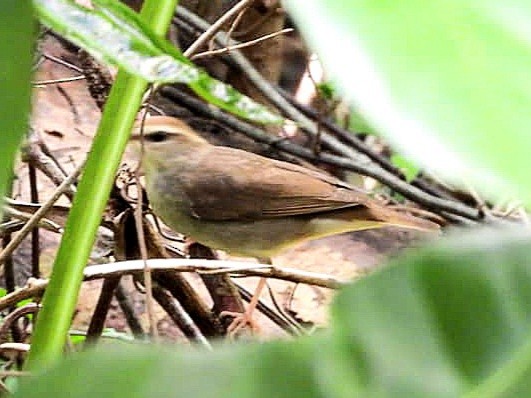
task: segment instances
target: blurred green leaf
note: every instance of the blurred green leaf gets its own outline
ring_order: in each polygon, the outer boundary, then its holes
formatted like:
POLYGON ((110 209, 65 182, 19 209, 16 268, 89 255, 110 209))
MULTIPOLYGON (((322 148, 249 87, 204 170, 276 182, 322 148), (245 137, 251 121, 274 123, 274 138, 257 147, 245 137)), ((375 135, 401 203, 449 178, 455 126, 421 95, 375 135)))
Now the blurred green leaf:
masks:
POLYGON ((367 120, 354 105, 350 107, 349 128, 350 130, 356 133, 361 133, 371 135, 382 136, 367 120))
POLYGON ((397 167, 403 172, 405 176, 407 181, 410 182, 415 179, 419 172, 419 168, 412 162, 408 159, 399 154, 396 153, 391 156, 391 160, 393 164, 397 167))
POLYGON ((74 334, 70 333, 69 336, 70 344, 75 345, 77 345, 85 342, 87 336, 79 334, 74 334))
POLYGON ((523 389, 525 397, 531 395, 531 386, 526 381, 531 375, 531 263, 529 257, 531 246, 531 233, 527 231, 486 230, 467 233, 455 231, 452 238, 402 258, 390 266, 358 282, 340 295, 334 306, 335 343, 343 341, 336 351, 351 353, 347 361, 343 359, 343 371, 353 375, 351 388, 361 388, 362 396, 455 397, 478 390, 484 393, 483 397, 502 397, 510 389, 523 389))
POLYGON ((531 181, 528 175, 528 162, 531 145, 529 130, 531 123, 531 82, 527 68, 531 61, 531 2, 522 0, 511 0, 504 2, 489 0, 466 2, 454 0, 413 1, 309 0, 301 7, 298 1, 286 0, 283 4, 287 7, 310 44, 315 47, 331 76, 377 130, 387 135, 404 155, 458 183, 474 183, 477 188, 494 196, 504 196, 509 192, 523 195, 531 204, 531 181))
POLYGON ((0 196, 3 196, 12 174, 13 159, 22 137, 27 130, 29 117, 31 88, 31 68, 35 27, 33 20, 31 3, 23 1, 2 2, 2 10, 0 14, 0 81, 2 89, 0 91, 0 196))
POLYGON ((531 396, 531 306, 531 286, 531 231, 486 230, 479 233, 457 231, 447 240, 399 259, 387 267, 344 289, 334 304, 332 330, 328 333, 294 341, 243 345, 215 346, 213 352, 185 350, 174 354, 166 347, 127 346, 103 347, 96 351, 74 356, 51 371, 21 383, 21 389, 14 397, 63 397, 108 396, 130 398, 151 397, 155 391, 171 397, 198 396, 204 397, 235 396, 244 398, 273 397, 460 397, 488 397, 531 396))
POLYGON ((282 118, 229 86, 210 77, 207 73, 196 67, 170 43, 156 35, 139 17, 135 12, 116 0, 93 0, 94 9, 90 9, 77 4, 70 0, 33 0, 40 21, 70 41, 81 47, 103 62, 120 67, 132 74, 154 83, 184 83, 210 103, 244 118, 261 123, 282 123, 282 118))
POLYGON ((322 99, 328 100, 332 100, 336 99, 336 90, 332 83, 328 82, 324 82, 316 84, 316 89, 322 99))
POLYGON ((264 345, 230 345, 216 348, 214 352, 183 350, 183 348, 130 345, 126 347, 106 345, 95 351, 73 355, 56 368, 34 378, 21 380, 21 386, 15 396, 30 398, 35 397, 117 397, 138 398, 159 395, 166 397, 248 397, 259 398, 284 397, 289 398, 302 397, 309 398, 322 396, 314 383, 313 345, 308 345, 306 340, 289 343, 284 342, 264 345))

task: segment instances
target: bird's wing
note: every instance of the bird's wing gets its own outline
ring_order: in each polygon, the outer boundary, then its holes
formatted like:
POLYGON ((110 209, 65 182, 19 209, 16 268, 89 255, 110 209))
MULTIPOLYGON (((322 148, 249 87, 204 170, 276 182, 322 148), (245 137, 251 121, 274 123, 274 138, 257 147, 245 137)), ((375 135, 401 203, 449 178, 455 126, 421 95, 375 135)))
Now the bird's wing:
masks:
POLYGON ((190 203, 193 214, 198 218, 212 220, 223 220, 260 219, 307 214, 366 204, 370 200, 362 191, 358 191, 339 180, 325 174, 288 163, 265 158, 248 152, 230 148, 213 146, 191 165, 201 172, 202 177, 193 181, 180 181, 190 203), (212 159, 216 159, 216 165, 211 164, 212 159))

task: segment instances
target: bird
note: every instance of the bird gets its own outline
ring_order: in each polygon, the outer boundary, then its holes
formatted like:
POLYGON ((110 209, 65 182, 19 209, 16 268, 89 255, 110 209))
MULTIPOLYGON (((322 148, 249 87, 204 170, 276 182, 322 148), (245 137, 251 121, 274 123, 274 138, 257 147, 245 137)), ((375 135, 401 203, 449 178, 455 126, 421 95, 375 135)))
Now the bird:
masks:
POLYGON ((391 209, 361 190, 323 172, 287 162, 272 159, 239 149, 213 145, 180 119, 166 116, 153 116, 145 119, 144 123, 136 123, 131 139, 143 142, 142 168, 145 176, 145 188, 154 213, 170 228, 208 247, 225 251, 232 255, 258 258, 262 262, 270 263, 271 258, 288 248, 305 241, 346 232, 393 226, 426 231, 437 231, 441 228, 436 223, 391 209))

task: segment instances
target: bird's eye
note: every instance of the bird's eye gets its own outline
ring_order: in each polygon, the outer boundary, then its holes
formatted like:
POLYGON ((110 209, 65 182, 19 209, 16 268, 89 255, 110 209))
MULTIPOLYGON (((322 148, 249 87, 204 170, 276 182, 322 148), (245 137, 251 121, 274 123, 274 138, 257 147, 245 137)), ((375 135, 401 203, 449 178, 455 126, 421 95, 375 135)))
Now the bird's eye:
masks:
POLYGON ((151 142, 162 142, 166 140, 168 136, 168 133, 164 131, 157 131, 146 134, 144 138, 148 141, 151 142))

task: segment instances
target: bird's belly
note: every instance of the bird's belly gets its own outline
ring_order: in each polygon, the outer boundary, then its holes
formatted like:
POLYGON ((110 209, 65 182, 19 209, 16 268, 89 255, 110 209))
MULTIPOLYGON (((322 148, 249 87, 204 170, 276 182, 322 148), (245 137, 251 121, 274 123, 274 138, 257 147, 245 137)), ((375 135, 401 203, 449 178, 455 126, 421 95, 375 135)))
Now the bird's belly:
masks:
POLYGON ((305 223, 295 218, 291 219, 276 220, 272 219, 255 221, 208 221, 182 217, 178 220, 174 219, 176 230, 209 247, 226 251, 230 254, 238 256, 246 256, 262 258, 269 258, 289 247, 309 238, 305 223))
POLYGON ((269 258, 290 247, 305 241, 349 231, 381 227, 382 223, 367 222, 362 225, 358 223, 353 229, 353 223, 340 220, 333 216, 329 218, 325 217, 314 218, 310 217, 285 217, 281 219, 268 219, 249 221, 211 221, 201 220, 174 212, 170 214, 160 214, 164 221, 177 231, 183 233, 198 242, 215 249, 223 250, 233 255, 246 257, 269 258))

